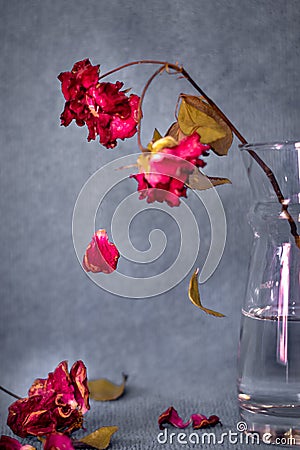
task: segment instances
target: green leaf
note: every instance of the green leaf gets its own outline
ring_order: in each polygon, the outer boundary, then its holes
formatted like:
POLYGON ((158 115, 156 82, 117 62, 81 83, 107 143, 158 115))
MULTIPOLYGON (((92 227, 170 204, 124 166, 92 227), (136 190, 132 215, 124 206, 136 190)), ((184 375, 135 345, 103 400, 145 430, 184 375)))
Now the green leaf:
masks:
POLYGON ((79 440, 81 442, 99 450, 103 450, 107 448, 108 447, 110 443, 111 437, 118 429, 118 427, 114 426, 105 426, 107 427, 102 427, 90 434, 79 440))
POLYGON ((226 178, 217 177, 213 177, 207 176, 196 167, 191 175, 190 175, 186 184, 192 189, 199 190, 205 190, 213 187, 216 186, 224 184, 231 184, 230 180, 226 178))
POLYGON ((181 130, 185 135, 190 135, 196 131, 200 136, 202 143, 211 145, 212 148, 215 153, 221 156, 227 154, 232 143, 233 137, 231 129, 214 108, 213 108, 205 101, 199 97, 183 94, 181 94, 181 103, 178 115, 178 123, 181 130))
POLYGON ((188 293, 189 298, 194 305, 202 310, 208 314, 212 315, 216 317, 225 317, 223 314, 210 309, 204 307, 201 302, 200 297, 199 290, 198 277, 199 269, 197 268, 192 276, 190 280, 189 286, 188 293))
POLYGON ((88 381, 88 386, 90 393, 90 398, 97 401, 108 401, 115 400, 122 396, 124 392, 127 378, 127 375, 123 374, 123 382, 119 385, 113 383, 109 380, 104 378, 102 379, 88 381))

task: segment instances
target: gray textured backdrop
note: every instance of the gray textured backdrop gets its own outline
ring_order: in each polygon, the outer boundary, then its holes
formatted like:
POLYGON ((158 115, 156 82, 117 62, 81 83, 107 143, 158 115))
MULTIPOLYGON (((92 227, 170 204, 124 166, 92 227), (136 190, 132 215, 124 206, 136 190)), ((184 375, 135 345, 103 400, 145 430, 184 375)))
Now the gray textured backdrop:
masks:
MULTIPOLYGON (((171 291, 153 299, 135 300, 115 297, 94 285, 83 272, 75 256, 71 232, 72 211, 79 191, 91 174, 105 162, 136 150, 136 139, 121 144, 114 150, 106 150, 97 143, 86 143, 86 130, 71 126, 65 129, 59 127, 59 117, 64 103, 57 78, 59 72, 70 69, 75 61, 88 57, 104 71, 131 60, 151 58, 180 62, 225 112, 250 141, 261 141, 299 138, 299 27, 300 13, 298 0, 229 1, 209 0, 166 0, 58 1, 0 0, 1 12, 1 121, 0 235, 1 349, 1 384, 21 395, 25 395, 28 386, 35 376, 45 376, 59 361, 83 359, 87 366, 90 378, 106 376, 118 381, 123 370, 129 374, 129 394, 134 391, 141 401, 159 395, 164 399, 156 410, 179 398, 193 398, 194 403, 212 399, 214 405, 235 389, 237 344, 239 331, 239 318, 251 245, 251 231, 247 224, 246 215, 249 204, 249 188, 236 141, 227 160, 210 157, 208 174, 229 177, 234 184, 219 189, 227 216, 228 230, 226 249, 219 268, 202 290, 204 303, 225 313, 227 318, 220 320, 209 317, 198 311, 187 299, 188 277, 171 291)), ((185 82, 165 76, 155 82, 146 101, 142 140, 149 140, 155 125, 164 133, 173 119, 174 103, 179 92, 195 93, 185 82)), ((145 249, 151 225, 162 227, 170 237, 169 249, 159 263, 164 268, 173 260, 179 234, 171 219, 154 213, 153 218, 145 213, 132 226, 133 243, 145 249)), ((150 67, 135 67, 112 77, 111 81, 121 78, 138 93, 151 73, 150 67)), ((101 213, 101 226, 109 227, 109 218, 120 198, 114 190, 101 213)), ((123 260, 121 267, 124 273, 145 275, 145 271, 123 260)), ((188 202, 200 223, 201 219, 197 203, 191 193, 188 202)), ((0 393, 2 419, 10 399, 0 393)), ((132 179, 124 188, 129 194, 137 188, 132 179)), ((116 405, 111 422, 117 422, 118 409, 116 405)), ((205 241, 207 225, 203 224, 201 238, 205 241)), ((135 448, 134 438, 127 448, 135 448)), ((204 261, 200 251, 198 265, 204 261)))

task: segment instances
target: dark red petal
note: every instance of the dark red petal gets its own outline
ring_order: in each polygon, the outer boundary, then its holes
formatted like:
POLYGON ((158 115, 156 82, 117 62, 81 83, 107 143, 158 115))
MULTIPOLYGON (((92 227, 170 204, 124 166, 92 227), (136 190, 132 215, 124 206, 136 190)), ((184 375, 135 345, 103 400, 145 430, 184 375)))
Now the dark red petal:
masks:
POLYGON ((74 112, 70 109, 70 102, 67 102, 65 105, 64 111, 62 112, 60 117, 61 121, 61 125, 65 126, 66 128, 72 121, 72 120, 76 118, 76 116, 74 112))
POLYGON ((0 450, 20 450, 22 446, 19 441, 15 439, 5 435, 2 435, 0 439, 0 450))
POLYGON ((15 434, 21 437, 25 437, 29 434, 36 435, 41 435, 54 431, 56 426, 56 421, 51 411, 55 405, 54 400, 56 396, 50 395, 34 395, 28 398, 18 400, 11 405, 10 404, 7 424, 15 434))
POLYGON ((98 83, 99 73, 99 65, 95 66, 92 66, 83 71, 83 73, 81 75, 81 79, 80 79, 82 86, 86 89, 91 88, 89 87, 94 86, 98 83))
POLYGON ((164 429, 163 425, 165 424, 169 424, 175 427, 180 428, 185 428, 190 424, 191 420, 184 422, 183 421, 179 416, 176 410, 171 406, 164 412, 159 416, 158 422, 160 429, 164 429))
POLYGON ((85 59, 77 62, 73 65, 72 72, 74 73, 78 73, 78 72, 83 70, 91 66, 91 63, 89 59, 87 58, 85 59))
POLYGON ((130 115, 127 117, 121 117, 118 115, 114 115, 110 126, 112 135, 112 139, 123 139, 131 137, 135 134, 137 130, 138 116, 138 109, 140 97, 132 93, 129 98, 130 115))
POLYGON ((69 89, 73 76, 74 75, 70 72, 63 72, 58 75, 58 79, 60 80, 62 84, 61 86, 62 92, 67 102, 68 101, 71 99, 69 89))
POLYGON ((93 96, 97 104, 99 105, 103 112, 111 114, 118 114, 124 117, 128 117, 130 114, 130 109, 129 100, 125 93, 119 90, 123 87, 123 83, 117 81, 115 84, 107 82, 103 82, 98 85, 96 89, 89 90, 88 94, 93 96))

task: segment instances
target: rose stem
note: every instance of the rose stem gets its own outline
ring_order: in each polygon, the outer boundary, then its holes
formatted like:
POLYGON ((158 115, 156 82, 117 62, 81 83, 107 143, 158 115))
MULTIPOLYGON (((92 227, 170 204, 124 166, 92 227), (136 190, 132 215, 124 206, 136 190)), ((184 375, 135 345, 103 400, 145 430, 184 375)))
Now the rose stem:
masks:
POLYGON ((20 397, 8 390, 1 386, 0 385, 0 390, 4 391, 4 392, 13 397, 17 399, 21 399, 21 397, 20 397))
MULTIPOLYGON (((133 61, 125 64, 105 73, 99 77, 99 80, 118 71, 130 66, 144 64, 157 64, 163 66, 155 72, 148 81, 143 90, 140 100, 138 115, 138 144, 142 151, 146 150, 141 143, 140 133, 141 129, 140 125, 142 117, 142 102, 146 92, 153 79, 164 70, 168 71, 169 68, 182 75, 201 95, 207 102, 218 114, 230 128, 243 145, 247 144, 247 141, 223 112, 207 94, 202 90, 185 69, 181 66, 164 61, 152 60, 141 60, 139 61, 133 61)), ((251 156, 259 165, 269 179, 279 202, 282 206, 282 210, 285 214, 290 226, 291 233, 295 239, 296 244, 300 249, 300 238, 297 231, 296 223, 288 211, 288 206, 285 202, 285 200, 275 176, 273 172, 254 150, 250 149, 246 149, 251 156)))

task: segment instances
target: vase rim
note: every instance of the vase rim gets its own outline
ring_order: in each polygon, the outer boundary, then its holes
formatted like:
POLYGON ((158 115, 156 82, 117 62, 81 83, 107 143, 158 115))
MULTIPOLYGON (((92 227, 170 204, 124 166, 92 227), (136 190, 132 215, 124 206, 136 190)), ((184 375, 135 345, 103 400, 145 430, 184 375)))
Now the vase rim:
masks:
POLYGON ((288 148, 291 150, 300 150, 300 140, 288 140, 284 141, 277 141, 267 142, 253 143, 241 144, 238 146, 240 150, 247 150, 254 149, 254 148, 260 151, 269 150, 280 151, 283 147, 288 148))

